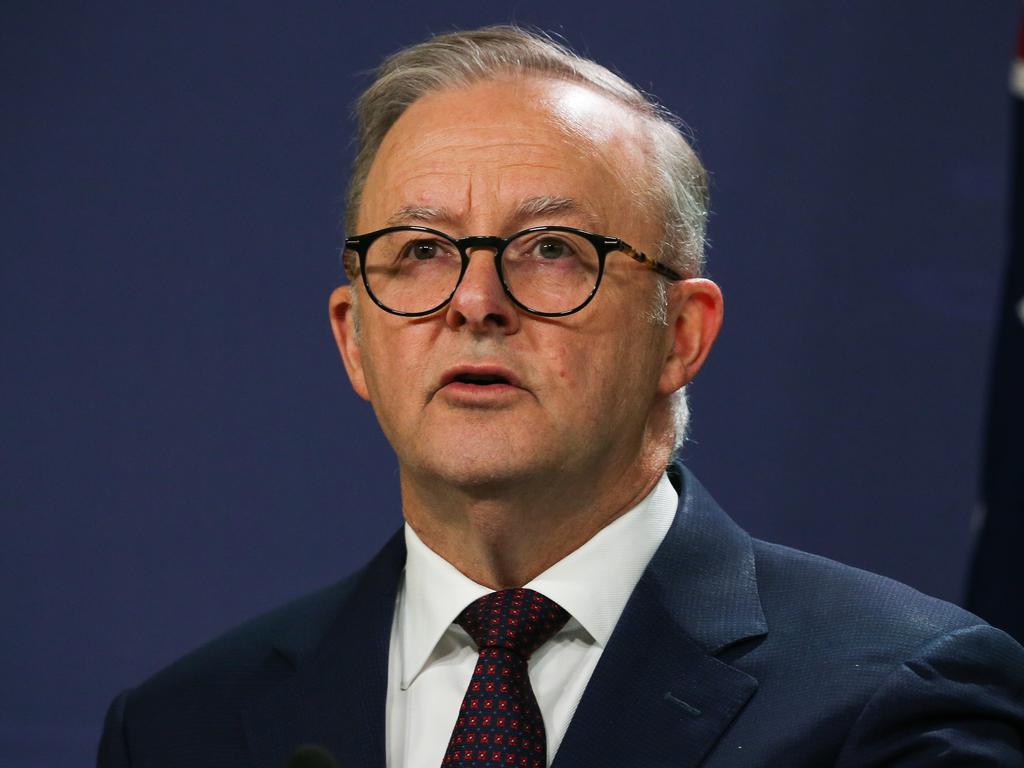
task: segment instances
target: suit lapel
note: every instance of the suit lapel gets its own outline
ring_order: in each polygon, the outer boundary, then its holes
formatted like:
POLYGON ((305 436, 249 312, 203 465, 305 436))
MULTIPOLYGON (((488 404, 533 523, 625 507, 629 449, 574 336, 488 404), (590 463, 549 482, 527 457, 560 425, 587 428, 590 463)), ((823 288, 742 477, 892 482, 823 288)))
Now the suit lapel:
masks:
POLYGON ((680 504, 672 527, 637 585, 585 691, 551 768, 636 765, 685 767, 698 765, 756 690, 757 680, 716 657, 718 652, 736 642, 766 634, 767 628, 757 594, 753 554, 749 537, 723 513, 699 483, 680 463, 670 468, 670 476, 680 493, 680 504))
POLYGON ((385 711, 389 642, 397 588, 405 560, 404 542, 400 530, 359 575, 341 611, 316 649, 304 655, 294 649, 282 647, 277 651, 294 662, 297 670, 266 697, 259 700, 244 713, 246 735, 257 765, 263 768, 282 768, 297 746, 312 743, 326 748, 342 766, 385 766, 385 711))

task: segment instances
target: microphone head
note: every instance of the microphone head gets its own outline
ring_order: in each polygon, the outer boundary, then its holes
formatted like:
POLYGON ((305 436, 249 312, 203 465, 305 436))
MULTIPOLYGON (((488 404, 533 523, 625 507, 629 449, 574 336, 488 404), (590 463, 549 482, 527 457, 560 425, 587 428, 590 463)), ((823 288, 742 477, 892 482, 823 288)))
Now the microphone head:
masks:
POLYGON ((338 768, 337 764, 328 751, 322 747, 312 744, 299 746, 289 759, 286 768, 338 768))

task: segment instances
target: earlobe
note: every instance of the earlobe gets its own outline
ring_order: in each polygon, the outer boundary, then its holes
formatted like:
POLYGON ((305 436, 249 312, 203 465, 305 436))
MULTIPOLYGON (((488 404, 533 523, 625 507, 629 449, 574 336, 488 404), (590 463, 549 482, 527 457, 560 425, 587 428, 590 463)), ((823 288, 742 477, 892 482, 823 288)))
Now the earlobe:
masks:
POLYGON ((353 300, 351 285, 341 285, 334 290, 329 299, 329 315, 334 337, 351 384, 356 393, 366 400, 370 400, 366 382, 361 357, 360 341, 356 332, 356 310, 353 300))
POLYGON ((702 278, 693 278, 673 284, 670 289, 674 294, 670 300, 670 322, 666 332, 670 334, 669 345, 658 390, 667 395, 686 385, 694 378, 706 359, 722 325, 724 314, 724 303, 720 288, 710 280, 702 278))

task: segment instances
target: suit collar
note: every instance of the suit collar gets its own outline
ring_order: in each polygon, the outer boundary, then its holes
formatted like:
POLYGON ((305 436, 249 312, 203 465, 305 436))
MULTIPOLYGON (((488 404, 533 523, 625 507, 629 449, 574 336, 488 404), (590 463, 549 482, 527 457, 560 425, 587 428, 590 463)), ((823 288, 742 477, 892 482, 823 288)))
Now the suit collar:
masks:
POLYGON ((587 765, 596 768, 629 765, 697 766, 757 689, 757 679, 716 657, 716 653, 740 640, 762 636, 768 630, 757 593, 753 550, 749 536, 728 518, 683 464, 674 464, 668 471, 681 496, 674 523, 637 585, 581 699, 552 767, 587 765))
POLYGON ((671 529, 648 567, 644 577, 676 625, 707 652, 715 653, 740 640, 765 634, 767 626, 758 594, 754 554, 750 537, 724 513, 708 492, 680 461, 669 466, 669 477, 680 494, 680 504, 671 529))

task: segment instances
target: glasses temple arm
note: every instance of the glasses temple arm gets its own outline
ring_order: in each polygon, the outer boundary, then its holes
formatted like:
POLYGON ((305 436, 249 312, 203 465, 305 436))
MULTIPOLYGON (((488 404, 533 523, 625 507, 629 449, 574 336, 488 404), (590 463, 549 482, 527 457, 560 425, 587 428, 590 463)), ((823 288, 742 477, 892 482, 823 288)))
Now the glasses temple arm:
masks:
POLYGON ((661 275, 675 281, 685 280, 684 276, 675 270, 659 261, 652 259, 644 253, 635 249, 624 242, 620 241, 619 246, 624 252, 636 261, 646 266, 661 275))

